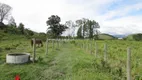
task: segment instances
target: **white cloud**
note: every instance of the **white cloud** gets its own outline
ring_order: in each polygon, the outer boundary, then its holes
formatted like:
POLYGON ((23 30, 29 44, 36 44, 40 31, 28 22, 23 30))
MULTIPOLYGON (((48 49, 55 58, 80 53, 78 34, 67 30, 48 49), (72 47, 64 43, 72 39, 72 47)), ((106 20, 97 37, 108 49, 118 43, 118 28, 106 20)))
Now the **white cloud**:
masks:
POLYGON ((101 26, 101 32, 109 33, 114 34, 122 34, 137 33, 142 33, 142 27, 141 29, 142 22, 141 24, 142 20, 142 15, 134 15, 132 16, 128 14, 131 12, 137 11, 142 9, 142 3, 135 3, 137 4, 130 5, 126 5, 113 10, 109 11, 103 15, 101 15, 97 16, 97 18, 101 26))
POLYGON ((105 21, 104 20, 103 24, 100 24, 105 27, 101 28, 102 31, 112 33, 122 34, 135 33, 142 33, 142 27, 141 29, 142 25, 141 27, 142 23, 141 24, 142 21, 142 16, 130 16, 126 17, 123 17, 118 19, 105 21))
POLYGON ((105 20, 114 19, 112 18, 119 17, 117 18, 121 17, 124 17, 128 15, 129 15, 130 12, 134 12, 135 10, 135 12, 141 9, 142 9, 142 3, 138 3, 131 5, 119 6, 119 8, 112 10, 107 11, 104 15, 99 15, 98 18, 105 20))
POLYGON ((60 16, 62 21, 61 23, 65 23, 65 21, 72 20, 74 21, 75 20, 83 18, 87 18, 96 20, 101 25, 101 29, 99 29, 103 32, 110 33, 116 33, 121 34, 133 32, 138 32, 142 31, 141 26, 142 16, 128 16, 128 13, 133 11, 137 11, 142 9, 142 3, 138 3, 131 5, 126 5, 118 8, 114 10, 108 11, 107 10, 108 7, 110 7, 110 3, 111 4, 122 1, 123 0, 0 0, 0 2, 6 3, 12 7, 13 7, 12 15, 13 15, 15 19, 18 24, 21 22, 24 23, 26 28, 29 28, 35 31, 40 32, 45 32, 47 28, 46 23, 47 19, 52 15, 58 15, 60 16), (99 14, 104 11, 106 11, 106 13, 104 14, 99 14), (116 19, 112 19, 116 17, 118 16, 118 18, 116 19), (133 26, 135 25, 136 29, 134 28, 133 30, 133 26), (120 27, 122 28, 119 28, 120 27))

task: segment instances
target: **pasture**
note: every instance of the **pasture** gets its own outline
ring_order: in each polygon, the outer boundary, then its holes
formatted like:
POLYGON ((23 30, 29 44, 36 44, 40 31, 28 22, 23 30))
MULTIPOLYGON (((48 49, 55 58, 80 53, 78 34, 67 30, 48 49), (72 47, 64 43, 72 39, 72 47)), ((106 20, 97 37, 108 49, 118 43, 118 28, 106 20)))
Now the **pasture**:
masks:
POLYGON ((20 75, 21 80, 126 80, 126 67, 127 51, 127 47, 131 47, 131 75, 133 80, 138 80, 142 79, 142 58, 141 60, 142 52, 142 42, 137 41, 133 41, 113 40, 96 40, 98 41, 90 40, 77 40, 64 42, 64 41, 60 42, 59 47, 57 45, 59 44, 54 43, 54 50, 53 47, 53 43, 51 42, 48 43, 48 53, 49 54, 45 55, 46 49, 46 44, 44 41, 43 46, 44 47, 37 47, 36 52, 36 57, 38 61, 34 63, 30 62, 30 63, 16 65, 12 64, 6 64, 5 61, 5 57, 7 53, 18 52, 24 52, 31 53, 31 57, 33 54, 33 50, 30 44, 30 40, 24 38, 19 40, 18 39, 14 40, 9 40, 1 41, 0 44, 0 80, 13 80, 16 74, 20 75), (104 54, 104 44, 107 44, 107 55, 106 61, 103 60, 104 54), (97 44, 97 55, 95 52, 95 41, 97 44))

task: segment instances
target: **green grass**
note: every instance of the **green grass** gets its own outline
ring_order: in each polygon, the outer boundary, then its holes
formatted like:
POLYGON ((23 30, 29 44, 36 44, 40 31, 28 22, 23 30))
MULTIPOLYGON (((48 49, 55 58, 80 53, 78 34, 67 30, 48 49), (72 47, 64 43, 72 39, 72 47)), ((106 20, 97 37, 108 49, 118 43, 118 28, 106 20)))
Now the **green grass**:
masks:
POLYGON ((134 79, 135 76, 141 76, 142 74, 142 70, 141 66, 142 66, 141 62, 142 62, 141 58, 142 46, 142 42, 132 41, 111 40, 99 41, 97 41, 98 47, 98 54, 96 58, 95 56, 95 49, 94 45, 95 41, 80 40, 63 43, 60 43, 60 46, 57 50, 57 44, 55 44, 55 48, 53 51, 52 47, 52 43, 49 43, 49 51, 47 55, 45 55, 45 44, 44 42, 44 47, 37 48, 36 52, 37 54, 38 62, 34 63, 28 63, 19 65, 7 64, 5 62, 5 57, 7 53, 16 52, 27 52, 32 54, 32 48, 30 45, 30 40, 27 40, 23 38, 19 40, 9 40, 1 41, 0 46, 1 50, 0 51, 0 80, 14 80, 15 75, 19 74, 22 80, 125 80, 126 78, 126 57, 127 59, 126 52, 126 48, 131 46, 132 50, 132 78, 134 79), (107 62, 103 62, 103 47, 104 43, 107 43, 108 47, 107 62), (82 48, 81 46, 84 42, 84 46, 82 48))

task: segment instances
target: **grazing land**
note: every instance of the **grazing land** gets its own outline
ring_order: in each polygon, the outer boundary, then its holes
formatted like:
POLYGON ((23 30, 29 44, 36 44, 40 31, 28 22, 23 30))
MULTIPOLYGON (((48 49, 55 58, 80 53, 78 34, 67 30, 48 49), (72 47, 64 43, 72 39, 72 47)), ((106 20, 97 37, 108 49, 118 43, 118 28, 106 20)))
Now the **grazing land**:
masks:
POLYGON ((142 63, 141 55, 142 49, 142 42, 136 41, 113 40, 96 40, 98 41, 90 40, 81 40, 65 41, 61 41, 59 46, 59 48, 55 42, 54 47, 54 49, 53 50, 53 45, 51 41, 49 41, 48 48, 48 53, 49 54, 45 55, 46 48, 45 41, 43 47, 37 47, 36 52, 36 58, 39 60, 35 63, 32 63, 32 62, 24 64, 17 65, 11 64, 6 64, 5 62, 7 53, 24 52, 31 53, 31 58, 32 56, 33 50, 30 44, 30 40, 23 37, 21 37, 21 39, 2 40, 0 43, 0 80, 13 80, 16 74, 17 75, 18 74, 22 80, 105 80, 126 80, 126 67, 127 51, 127 47, 131 47, 131 73, 132 79, 136 79, 139 80, 142 76, 142 63), (107 61, 103 61, 104 51, 104 44, 107 44, 107 61), (97 55, 97 57, 95 53, 95 41, 97 44, 97 49, 98 47, 97 55))

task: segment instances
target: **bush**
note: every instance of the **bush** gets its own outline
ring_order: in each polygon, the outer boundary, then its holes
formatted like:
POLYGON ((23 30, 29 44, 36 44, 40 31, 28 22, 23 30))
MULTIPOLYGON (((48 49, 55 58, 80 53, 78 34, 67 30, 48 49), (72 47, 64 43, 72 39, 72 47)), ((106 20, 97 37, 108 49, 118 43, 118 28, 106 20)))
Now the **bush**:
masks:
POLYGON ((75 44, 75 41, 74 40, 69 42, 72 44, 75 44))
POLYGON ((133 39, 137 41, 141 41, 142 39, 142 34, 135 34, 134 36, 133 34, 133 39))

